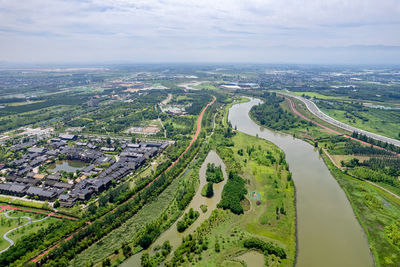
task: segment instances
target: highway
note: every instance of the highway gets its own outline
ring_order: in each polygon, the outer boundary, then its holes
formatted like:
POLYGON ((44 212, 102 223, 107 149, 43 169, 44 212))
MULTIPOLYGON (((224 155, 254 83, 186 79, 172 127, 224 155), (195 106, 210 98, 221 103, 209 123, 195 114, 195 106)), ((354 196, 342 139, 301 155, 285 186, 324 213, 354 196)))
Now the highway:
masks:
POLYGON ((335 126, 347 131, 352 132, 357 132, 365 135, 376 140, 377 140, 391 144, 396 145, 394 146, 400 147, 400 141, 373 133, 354 127, 336 120, 333 118, 327 115, 320 110, 315 103, 308 99, 304 98, 303 97, 291 94, 282 92, 276 92, 279 94, 290 97, 295 98, 303 102, 311 113, 321 119, 335 126))

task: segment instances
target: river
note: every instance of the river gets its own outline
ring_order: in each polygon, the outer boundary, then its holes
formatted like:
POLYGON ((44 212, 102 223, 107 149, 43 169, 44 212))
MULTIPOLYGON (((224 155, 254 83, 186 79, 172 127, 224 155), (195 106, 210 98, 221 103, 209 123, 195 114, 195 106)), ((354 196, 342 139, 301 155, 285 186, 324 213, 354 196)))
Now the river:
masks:
POLYGON ((338 266, 365 267, 374 265, 373 259, 369 249, 367 239, 353 212, 352 208, 345 194, 329 171, 325 164, 314 147, 302 140, 296 139, 289 135, 281 134, 259 126, 251 120, 248 114, 252 106, 262 103, 260 99, 251 99, 250 102, 234 105, 229 111, 228 119, 237 130, 254 136, 258 136, 274 143, 284 151, 293 176, 296 189, 297 226, 298 252, 296 266, 303 267, 338 266))

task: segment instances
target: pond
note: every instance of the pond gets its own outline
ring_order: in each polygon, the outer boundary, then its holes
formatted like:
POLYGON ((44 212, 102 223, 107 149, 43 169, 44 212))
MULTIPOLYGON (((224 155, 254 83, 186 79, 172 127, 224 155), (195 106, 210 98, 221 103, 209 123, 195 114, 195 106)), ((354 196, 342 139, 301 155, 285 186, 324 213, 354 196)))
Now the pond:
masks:
POLYGON ((77 160, 60 160, 62 161, 57 161, 53 164, 51 164, 48 168, 49 171, 54 172, 62 171, 69 172, 75 172, 84 168, 87 166, 87 163, 77 160))

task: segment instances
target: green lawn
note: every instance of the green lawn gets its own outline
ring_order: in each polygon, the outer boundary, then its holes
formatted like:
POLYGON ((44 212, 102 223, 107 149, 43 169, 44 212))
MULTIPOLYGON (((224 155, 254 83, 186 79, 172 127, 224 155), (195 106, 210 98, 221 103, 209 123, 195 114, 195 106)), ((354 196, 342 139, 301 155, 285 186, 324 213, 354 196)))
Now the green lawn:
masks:
MULTIPOLYGON (((47 227, 50 223, 59 220, 55 218, 47 218, 45 220, 27 225, 10 233, 8 236, 11 239, 16 243, 22 236, 30 234, 36 232, 43 228, 47 227)), ((24 224, 29 221, 26 219, 10 219, 5 217, 5 215, 0 215, 0 250, 4 249, 4 248, 8 247, 9 243, 2 237, 5 232, 12 229, 24 224)), ((26 212, 18 211, 12 211, 7 214, 13 217, 29 216, 33 220, 38 220, 43 218, 46 216, 26 212)))
MULTIPOLYGON (((15 241, 19 239, 23 236, 32 233, 36 232, 43 228, 47 227, 50 223, 60 220, 52 217, 50 217, 42 221, 33 223, 26 226, 17 230, 12 232, 9 236, 9 238, 13 239, 15 241)), ((9 215, 16 216, 28 216, 33 220, 38 220, 44 218, 45 216, 37 214, 27 213, 28 212, 15 211, 14 213, 9 215)))
POLYGON ((0 250, 2 250, 8 247, 9 246, 9 242, 4 239, 3 236, 6 232, 14 228, 27 222, 28 220, 21 219, 20 221, 6 218, 5 215, 0 215, 0 250))

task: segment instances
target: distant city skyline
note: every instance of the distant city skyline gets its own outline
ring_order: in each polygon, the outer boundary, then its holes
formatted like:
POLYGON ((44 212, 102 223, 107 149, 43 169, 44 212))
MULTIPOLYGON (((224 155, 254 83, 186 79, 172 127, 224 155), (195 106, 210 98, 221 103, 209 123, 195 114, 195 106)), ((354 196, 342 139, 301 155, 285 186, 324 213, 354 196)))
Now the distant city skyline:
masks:
POLYGON ((99 63, 122 62, 126 63, 181 62, 235 62, 345 64, 400 64, 400 0, 335 0, 325 1, 310 0, 306 1, 284 0, 214 1, 142 0, 138 1, 118 0, 45 0, 23 1, 0 0, 0 62, 53 63, 99 63))

